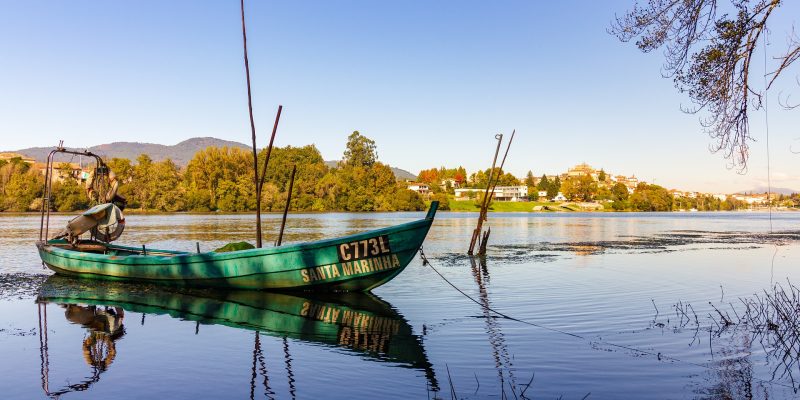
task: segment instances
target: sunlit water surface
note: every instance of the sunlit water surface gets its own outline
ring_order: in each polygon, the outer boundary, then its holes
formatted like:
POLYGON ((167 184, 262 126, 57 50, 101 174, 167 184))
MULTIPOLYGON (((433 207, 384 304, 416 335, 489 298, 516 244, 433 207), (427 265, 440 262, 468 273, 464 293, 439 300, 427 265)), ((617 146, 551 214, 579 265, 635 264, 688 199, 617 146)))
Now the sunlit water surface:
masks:
MULTIPOLYGON (((479 304, 464 297, 419 260, 371 296, 296 296, 208 291, 187 293, 158 287, 114 285, 106 286, 48 279, 33 245, 39 233, 38 215, 0 215, 0 392, 4 399, 33 399, 63 393, 63 398, 433 398, 485 398, 588 399, 794 398, 798 370, 783 372, 767 350, 744 334, 715 334, 709 301, 719 307, 770 288, 772 282, 800 281, 800 214, 731 213, 643 214, 491 214, 488 224, 492 230, 486 262, 473 264, 464 254, 477 216, 469 213, 439 213, 423 248, 433 267, 479 304), (36 296, 52 290, 77 289, 97 298, 83 303, 36 296), (700 326, 680 320, 673 305, 679 302, 693 304, 700 326), (501 318, 484 307, 489 307, 515 319, 501 318)), ((252 240, 253 215, 205 215, 129 215, 121 243, 192 251, 213 249, 231 241, 252 240)), ((323 239, 419 219, 423 213, 383 214, 292 214, 283 243, 323 239)), ((267 242, 275 239, 280 216, 268 215, 266 221, 267 242)), ((51 226, 61 227, 70 216, 56 215, 51 226)))

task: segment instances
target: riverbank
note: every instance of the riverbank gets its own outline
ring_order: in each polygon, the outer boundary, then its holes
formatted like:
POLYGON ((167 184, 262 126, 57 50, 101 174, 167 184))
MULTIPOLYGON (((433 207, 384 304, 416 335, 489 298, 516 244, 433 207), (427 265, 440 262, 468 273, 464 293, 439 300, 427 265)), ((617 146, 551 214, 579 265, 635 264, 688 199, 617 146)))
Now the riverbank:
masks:
MULTIPOLYGON (((498 213, 526 213, 581 212, 616 213, 665 212, 662 211, 614 210, 599 203, 549 202, 495 202, 489 208, 489 212, 498 213)), ((254 214, 254 211, 231 212, 227 211, 177 211, 173 212, 153 210, 127 209, 123 212, 127 215, 173 215, 177 214, 196 215, 225 215, 254 214)), ((479 212, 481 208, 472 201, 451 201, 449 203, 449 210, 441 210, 438 212, 479 212)), ((720 211, 716 210, 710 211, 702 211, 678 209, 670 212, 730 213, 769 212, 769 208, 765 207, 720 211)), ((305 210, 299 211, 291 209, 290 213, 317 214, 350 213, 360 214, 383 213, 387 211, 375 211, 353 212, 342 210, 320 211, 305 210)), ((40 211, 29 211, 25 212, 13 211, 0 211, 0 215, 39 215, 40 211)), ((771 212, 799 212, 799 208, 773 207, 771 212)), ((52 211, 50 215, 77 215, 84 210, 58 212, 52 211)), ((262 215, 282 215, 280 211, 262 211, 262 215)), ((430 205, 430 201, 425 201, 426 208, 430 205)))
MULTIPOLYGON (((494 202, 490 205, 489 212, 529 212, 533 213, 538 212, 596 212, 611 213, 650 212, 639 210, 615 210, 611 207, 611 203, 585 202, 542 202, 531 201, 527 202, 494 202)), ((464 212, 480 212, 480 207, 474 200, 466 201, 456 201, 451 199, 449 202, 449 211, 464 212)), ((725 212, 770 212, 768 207, 753 208, 724 211, 725 212)), ((779 211, 783 212, 788 211, 793 212, 800 211, 798 208, 778 207, 773 207, 771 211, 779 211)), ((698 210, 677 209, 672 212, 694 212, 698 210)), ((704 212, 720 212, 715 210, 713 211, 701 211, 704 212)), ((427 206, 431 202, 426 202, 427 206)))

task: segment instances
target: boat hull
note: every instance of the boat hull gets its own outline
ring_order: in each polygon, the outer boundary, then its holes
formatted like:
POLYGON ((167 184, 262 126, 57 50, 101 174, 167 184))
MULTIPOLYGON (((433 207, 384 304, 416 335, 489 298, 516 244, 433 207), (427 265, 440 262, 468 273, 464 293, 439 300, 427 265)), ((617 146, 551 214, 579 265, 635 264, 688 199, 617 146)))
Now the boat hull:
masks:
POLYGON ((366 291, 385 283, 401 272, 412 260, 422 244, 433 221, 437 204, 432 204, 427 216, 421 220, 338 238, 276 247, 220 253, 194 253, 147 249, 142 253, 142 248, 110 245, 102 251, 89 252, 75 250, 59 239, 37 243, 41 259, 49 268, 59 274, 83 278, 150 282, 175 285, 205 287, 222 287, 246 289, 288 290, 366 291))

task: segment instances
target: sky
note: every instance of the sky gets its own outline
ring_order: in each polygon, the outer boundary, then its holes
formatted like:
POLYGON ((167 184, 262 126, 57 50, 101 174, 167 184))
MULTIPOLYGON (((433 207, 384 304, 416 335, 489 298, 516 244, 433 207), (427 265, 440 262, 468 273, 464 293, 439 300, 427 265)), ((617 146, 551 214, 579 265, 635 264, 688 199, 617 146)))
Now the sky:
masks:
MULTIPOLYGON (((536 175, 561 173, 581 161, 614 174, 635 175, 640 179, 674 189, 729 193, 767 186, 768 140, 771 186, 800 190, 800 110, 782 110, 778 100, 800 100, 799 66, 789 70, 768 94, 768 113, 757 111, 750 116, 753 137, 748 172, 741 174, 721 155, 708 152, 712 143, 695 116, 680 111, 692 103, 662 76, 663 56, 658 52, 646 54, 606 33, 613 19, 633 6, 634 0, 584 1, 294 1, 286 2, 247 0, 246 15, 255 119, 261 148, 267 144, 278 104, 284 105, 276 146, 315 144, 326 160, 341 159, 347 136, 355 130, 376 141, 380 161, 415 173, 424 168, 464 166, 469 172, 490 166, 497 133, 516 134, 505 169, 521 178, 530 170, 536 175)), ((150 142, 171 145, 192 137, 210 136, 250 144, 239 1, 155 1, 119 2, 0 0, 0 150, 56 145, 60 139, 69 147, 86 147, 116 141, 150 142)), ((800 2, 788 1, 775 14, 767 47, 767 70, 774 67, 772 56, 786 50, 787 37, 800 11, 800 2)), ((765 65, 757 63, 754 82, 759 86, 765 65)))

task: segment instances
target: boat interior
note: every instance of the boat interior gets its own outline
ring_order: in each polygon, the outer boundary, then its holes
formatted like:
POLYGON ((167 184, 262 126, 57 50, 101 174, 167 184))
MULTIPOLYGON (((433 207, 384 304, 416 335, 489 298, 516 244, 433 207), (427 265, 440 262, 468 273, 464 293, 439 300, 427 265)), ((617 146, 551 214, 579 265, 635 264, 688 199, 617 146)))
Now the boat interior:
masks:
POLYGON ((94 240, 81 240, 74 244, 66 241, 58 240, 52 240, 48 242, 49 245, 67 250, 89 253, 117 256, 131 256, 135 255, 158 256, 172 257, 173 256, 189 254, 188 252, 148 249, 144 246, 141 248, 136 248, 124 246, 119 246, 94 240))

